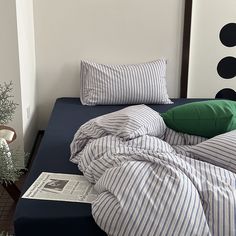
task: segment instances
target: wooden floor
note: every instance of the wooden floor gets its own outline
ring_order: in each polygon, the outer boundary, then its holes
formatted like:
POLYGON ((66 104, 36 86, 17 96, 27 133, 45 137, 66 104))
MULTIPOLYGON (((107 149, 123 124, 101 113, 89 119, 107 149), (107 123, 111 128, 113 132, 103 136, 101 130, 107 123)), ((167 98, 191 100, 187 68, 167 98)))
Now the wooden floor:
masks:
POLYGON ((0 184, 0 232, 4 231, 5 232, 13 233, 13 226, 12 221, 16 204, 14 202, 10 197, 8 194, 0 184))
MULTIPOLYGON (((1 232, 3 235, 11 235, 14 233, 13 224, 13 218, 16 205, 16 204, 12 198, 9 195, 4 188, 0 185, 0 234, 1 236, 1 232), (2 232, 4 232, 4 234, 3 234, 2 232)), ((16 184, 18 187, 20 189, 24 181, 26 174, 25 174, 21 176, 20 180, 16 182, 16 184)))

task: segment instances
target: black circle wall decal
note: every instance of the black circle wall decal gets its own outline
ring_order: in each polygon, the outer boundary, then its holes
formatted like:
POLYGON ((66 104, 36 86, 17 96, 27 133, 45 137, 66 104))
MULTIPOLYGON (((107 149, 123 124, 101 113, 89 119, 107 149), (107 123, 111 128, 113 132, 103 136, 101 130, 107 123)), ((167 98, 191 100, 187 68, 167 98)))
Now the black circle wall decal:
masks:
POLYGON ((223 27, 220 32, 220 35, 219 36, 222 43, 224 45, 228 47, 232 47, 236 46, 236 23, 230 23, 223 26, 223 27))
POLYGON ((217 67, 217 71, 220 76, 225 79, 230 79, 236 76, 236 58, 234 57, 229 57, 231 56, 223 58, 220 62, 219 62, 217 67))
POLYGON ((225 88, 221 90, 216 94, 215 98, 227 99, 231 100, 236 101, 236 93, 233 89, 229 88, 225 88))

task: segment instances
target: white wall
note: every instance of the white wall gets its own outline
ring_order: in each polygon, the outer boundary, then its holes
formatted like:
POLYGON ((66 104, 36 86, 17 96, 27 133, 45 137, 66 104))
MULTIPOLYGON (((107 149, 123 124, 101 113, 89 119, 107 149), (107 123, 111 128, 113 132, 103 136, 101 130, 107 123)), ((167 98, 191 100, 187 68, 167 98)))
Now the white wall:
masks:
POLYGON ((184 4, 184 0, 173 1, 169 0, 148 0, 144 1, 138 0, 103 0, 97 1, 91 0, 0 0, 0 28, 2 32, 0 36, 0 83, 14 81, 14 99, 19 104, 13 121, 10 125, 17 130, 18 139, 12 145, 26 151, 30 151, 38 128, 45 128, 53 105, 57 97, 66 96, 79 96, 79 64, 81 59, 86 59, 104 63, 136 63, 148 61, 163 57, 168 59, 167 84, 169 95, 174 98, 179 96, 181 50, 182 42, 182 28, 184 4), (35 59, 35 38, 36 40, 36 49, 37 69, 35 59), (36 112, 39 107, 39 113, 36 112))
MULTIPOLYGON (((14 115, 14 120, 9 125, 15 129, 17 134, 17 138, 11 145, 11 150, 16 150, 23 155, 24 152, 30 152, 36 136, 37 128, 36 121, 37 123, 36 114, 36 83, 35 60, 34 31, 33 12, 33 4, 32 0, 0 0, 0 27, 1 31, 0 38, 0 83, 13 81, 13 94, 15 102, 19 104, 14 115)), ((20 167, 23 167, 25 161, 23 157, 19 162, 20 167)))
POLYGON ((104 63, 136 63, 148 61, 158 58, 168 58, 167 82, 168 92, 171 97, 179 97, 181 52, 182 40, 182 27, 183 19, 184 1, 162 0, 82 0, 34 0, 35 33, 36 43, 37 79, 39 110, 40 117, 39 124, 39 128, 45 128, 53 105, 57 97, 68 96, 79 96, 79 64, 81 59, 86 59, 104 63))
POLYGON ((31 151, 32 145, 36 136, 37 128, 37 120, 36 103, 37 105, 36 96, 36 75, 35 52, 34 25, 33 14, 33 0, 16 0, 17 23, 19 52, 20 74, 21 96, 22 115, 24 143, 24 148, 26 152, 31 151))
MULTIPOLYGON (((17 131, 17 139, 13 143, 11 147, 17 149, 22 153, 23 143, 23 137, 22 116, 21 97, 20 80, 19 65, 18 42, 17 34, 16 15, 16 11, 15 0, 0 0, 0 27, 1 31, 0 38, 0 83, 8 82, 12 81, 14 88, 13 92, 15 103, 16 101, 19 105, 14 116, 14 120, 9 124, 17 131)), ((24 161, 23 159, 18 161, 22 167, 24 161)))
POLYGON ((189 78, 188 89, 188 97, 213 98, 219 90, 225 87, 236 89, 236 79, 222 79, 218 74, 216 69, 218 63, 223 57, 231 55, 236 56, 236 47, 232 48, 232 47, 227 48, 219 41, 219 32, 224 25, 232 22, 236 22, 236 0, 230 0, 225 1, 219 0, 197 0, 193 2, 191 37, 190 52, 189 78))

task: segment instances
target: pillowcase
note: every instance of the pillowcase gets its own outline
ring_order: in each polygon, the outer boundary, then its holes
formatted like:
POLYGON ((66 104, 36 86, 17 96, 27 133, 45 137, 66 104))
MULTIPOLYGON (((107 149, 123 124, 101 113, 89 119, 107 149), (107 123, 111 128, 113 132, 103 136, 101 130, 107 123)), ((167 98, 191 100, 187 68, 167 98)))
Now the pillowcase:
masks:
POLYGON ((209 100, 207 101, 195 102, 175 107, 162 114, 162 116, 167 126, 168 127, 178 132, 186 133, 203 137, 210 138, 223 133, 236 129, 236 102, 228 100, 209 100))
POLYGON ((125 141, 145 135, 155 136, 162 138, 165 132, 166 126, 160 114, 149 107, 145 105, 133 105, 135 106, 130 106, 115 112, 100 116, 96 118, 90 120, 81 126, 76 133, 72 142, 70 146, 71 150, 71 155, 70 160, 75 163, 78 163, 78 154, 90 140, 100 138, 109 135, 113 135, 118 137, 125 141))
POLYGON ((204 137, 194 135, 190 135, 185 133, 177 132, 167 127, 165 133, 164 137, 164 141, 165 141, 171 145, 195 145, 206 140, 206 138, 204 137))
POLYGON ((151 104, 168 104, 172 103, 167 94, 166 81, 166 60, 161 59, 143 64, 125 65, 109 65, 101 64, 85 61, 81 61, 81 65, 80 78, 81 82, 80 87, 80 98, 83 105, 93 105, 100 104, 104 105, 111 104, 138 104, 142 103, 151 104))
POLYGON ((193 154, 195 158, 199 158, 201 160, 209 162, 232 171, 236 174, 236 130, 223 134, 219 135, 213 138, 207 140, 195 146, 192 146, 188 151, 193 154))

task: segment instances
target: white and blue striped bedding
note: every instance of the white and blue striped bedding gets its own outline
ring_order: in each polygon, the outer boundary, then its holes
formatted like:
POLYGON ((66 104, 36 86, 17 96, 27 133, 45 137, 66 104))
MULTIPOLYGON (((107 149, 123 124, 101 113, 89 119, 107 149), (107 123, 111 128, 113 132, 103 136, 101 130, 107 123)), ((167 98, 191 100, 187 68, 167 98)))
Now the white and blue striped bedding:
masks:
POLYGON ((101 104, 105 105, 112 104, 138 104, 142 103, 151 104, 168 104, 172 103, 168 95, 166 85, 166 65, 167 63, 165 59, 157 59, 159 60, 139 64, 123 65, 114 65, 102 64, 86 61, 81 61, 80 80, 80 98, 83 105, 94 105, 101 104))
MULTIPOLYGON (((71 145, 71 160, 78 164, 79 168, 90 181, 95 184, 95 188, 99 193, 99 197, 92 203, 92 214, 97 224, 109 235, 197 235, 236 235, 236 174, 226 169, 193 158, 189 153, 190 146, 206 141, 199 137, 176 133, 172 133, 172 139, 169 135, 172 131, 165 127, 165 134, 161 128, 156 132, 157 124, 163 125, 162 120, 158 119, 158 115, 153 113, 155 124, 151 125, 148 120, 143 118, 144 113, 139 111, 145 108, 144 104, 140 107, 136 106, 132 107, 132 112, 136 111, 135 119, 125 120, 126 128, 130 126, 129 133, 134 135, 119 136, 115 121, 117 116, 121 119, 121 113, 109 115, 93 119, 81 127, 77 132, 71 145), (149 127, 149 129, 139 129, 141 122, 143 127, 149 127), (113 126, 109 123, 113 117, 113 126), (138 119, 140 113, 141 119, 138 119)), ((146 118, 151 110, 147 109, 145 114, 146 118)), ((129 107, 124 114, 129 113, 129 107)))

